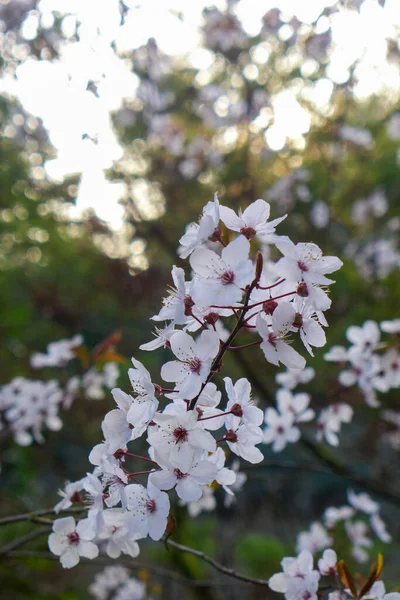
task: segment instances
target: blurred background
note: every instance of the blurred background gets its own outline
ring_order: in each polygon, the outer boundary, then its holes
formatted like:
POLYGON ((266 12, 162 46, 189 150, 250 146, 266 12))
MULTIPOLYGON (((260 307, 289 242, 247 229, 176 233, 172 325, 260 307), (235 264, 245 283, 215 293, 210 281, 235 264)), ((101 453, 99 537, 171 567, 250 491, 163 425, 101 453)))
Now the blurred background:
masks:
MULTIPOLYGON (((17 376, 51 379, 53 370, 32 371, 29 358, 55 340, 81 334, 90 349, 118 329, 123 334, 117 350, 128 359, 121 364, 118 386, 128 391, 127 369, 131 355, 143 361, 155 378, 167 354, 138 352, 138 345, 151 340, 153 324, 147 319, 158 311, 174 265, 185 266, 176 253, 179 238, 217 190, 222 203, 238 210, 260 197, 271 203, 272 219, 288 213, 278 231, 295 241, 312 241, 345 262, 333 285, 327 347, 344 343, 347 326, 399 317, 400 279, 400 4, 398 0, 222 0, 209 3, 203 0, 0 0, 0 385, 17 376)), ((345 504, 349 481, 326 469, 317 473, 312 468, 284 469, 268 447, 266 466, 248 471, 248 482, 230 509, 219 503, 216 510, 191 520, 184 508, 176 508, 179 525, 172 538, 202 550, 251 575, 265 578, 278 570, 282 555, 293 555, 297 533, 319 519, 327 506, 345 504)), ((45 443, 20 448, 2 431, 1 511, 3 515, 54 506, 65 480, 77 480, 89 470, 88 451, 101 440, 100 422, 113 403, 110 393, 98 400, 79 398, 62 415, 63 427, 59 432, 45 431, 45 443)), ((336 367, 323 361, 321 350, 307 363, 315 368, 318 376, 303 388, 311 394, 317 410, 335 397, 354 406, 356 418, 333 455, 363 474, 395 487, 399 454, 382 439, 388 427, 356 390, 338 387, 336 367)), ((72 575, 44 558, 4 559, 0 574, 6 599, 92 599, 87 589, 100 565, 79 566, 72 575)), ((228 358, 224 375, 250 377, 262 407, 274 396, 276 368, 265 363, 258 348, 228 358)), ((143 570, 155 597, 247 598, 256 599, 273 594, 264 589, 190 590, 143 570)), ((161 544, 143 545, 142 558, 195 579, 212 575, 191 556, 166 551, 161 544)), ((399 507, 387 501, 381 510, 395 541, 385 551, 387 584, 398 585, 399 507)), ((319 465, 306 446, 294 446, 277 457, 283 462, 319 465)), ((25 531, 23 524, 0 534, 3 543, 25 531)), ((398 408, 397 394, 385 396, 385 408, 398 408)), ((29 547, 45 550, 43 539, 29 547)))

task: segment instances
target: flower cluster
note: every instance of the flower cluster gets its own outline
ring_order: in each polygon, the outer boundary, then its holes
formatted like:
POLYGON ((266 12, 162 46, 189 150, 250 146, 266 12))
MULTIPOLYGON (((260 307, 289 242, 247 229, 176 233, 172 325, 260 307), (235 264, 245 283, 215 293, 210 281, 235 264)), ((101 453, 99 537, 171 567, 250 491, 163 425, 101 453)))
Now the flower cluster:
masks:
POLYGON ((150 600, 147 591, 146 584, 133 577, 130 576, 129 570, 121 566, 111 566, 106 568, 96 575, 94 580, 89 587, 89 591, 96 600, 150 600))
POLYGON ((320 586, 321 578, 328 583, 328 588, 333 590, 328 595, 328 600, 349 600, 353 598, 373 600, 400 600, 400 593, 395 592, 386 595, 384 582, 377 580, 381 573, 383 562, 382 556, 378 555, 378 561, 372 568, 370 574, 358 591, 353 577, 343 560, 339 561, 336 553, 333 549, 329 548, 324 551, 322 556, 318 561, 316 570, 314 567, 313 555, 307 550, 302 550, 297 557, 285 557, 281 563, 283 572, 275 574, 269 579, 269 588, 276 592, 283 593, 287 600, 316 600, 320 597, 327 586, 320 586), (343 589, 342 582, 347 586, 343 589))
POLYGON ((352 326, 347 329, 346 336, 351 345, 348 349, 343 346, 333 346, 325 356, 325 360, 344 365, 348 362, 348 367, 339 373, 339 382, 346 387, 357 385, 363 394, 367 404, 372 407, 380 407, 380 402, 377 397, 377 392, 387 392, 391 389, 398 389, 400 385, 400 355, 398 349, 399 345, 400 323, 399 318, 391 321, 382 321, 379 326, 375 321, 368 320, 361 326, 352 326), (381 341, 381 331, 392 337, 388 342, 381 341))
POLYGON ((311 526, 309 531, 301 532, 297 539, 297 552, 307 550, 313 554, 330 547, 333 543, 336 530, 341 527, 350 541, 352 554, 355 560, 361 563, 367 562, 370 557, 367 550, 373 548, 373 540, 370 536, 374 534, 382 543, 390 543, 392 539, 386 528, 385 524, 380 515, 380 506, 366 493, 356 494, 351 488, 348 492, 348 504, 340 507, 329 507, 325 510, 322 522, 314 522, 311 526))
MULTIPOLYGON (((94 447, 88 458, 95 469, 81 480, 67 485, 56 511, 67 509, 76 500, 88 506, 88 515, 77 524, 71 516, 55 521, 48 545, 66 567, 73 567, 81 556, 96 556, 101 545, 112 558, 124 553, 135 557, 139 551, 137 540, 141 538, 161 539, 166 529, 170 511, 169 491, 174 490, 180 502, 189 504, 193 514, 214 504, 209 485, 218 483, 230 497, 242 484, 245 478, 238 479, 237 468, 225 467, 225 448, 241 459, 253 463, 260 463, 264 456, 258 447, 269 435, 260 428, 265 414, 253 403, 250 382, 245 377, 235 381, 228 377, 224 378, 226 400, 221 408, 222 393, 211 379, 221 370, 224 353, 243 348, 231 344, 239 333, 253 337, 244 347, 258 345, 269 363, 300 370, 305 367, 305 358, 290 345, 296 334, 311 356, 314 348, 324 345, 327 322, 323 313, 332 304, 325 290, 332 281, 325 276, 339 269, 342 263, 337 257, 323 257, 320 249, 313 243, 294 244, 286 237, 279 237, 274 231, 283 218, 269 221, 270 206, 263 200, 257 200, 240 214, 219 204, 217 196, 205 207, 199 223, 190 225, 180 241, 180 257, 189 257, 194 279, 186 282, 184 269, 174 266, 172 270, 174 285, 154 321, 167 321, 165 328, 157 330, 156 339, 141 346, 142 350, 150 351, 163 347, 168 348, 172 358, 162 365, 160 377, 172 387, 153 383, 150 374, 141 362, 134 358, 128 373, 131 385, 130 394, 118 389, 111 390, 117 407, 107 413, 102 424, 103 442, 94 447), (276 263, 266 262, 260 251, 252 253, 252 243, 255 248, 275 245, 283 255, 276 263), (145 435, 149 446, 147 456, 130 452, 128 445, 145 435), (131 468, 138 460, 147 465, 147 470, 131 468), (224 226, 233 240, 226 244, 224 226)), ((308 397, 280 390, 279 406, 296 421, 307 421, 315 415, 307 408, 308 397)))
MULTIPOLYGON (((70 408, 75 398, 83 391, 85 396, 90 399, 100 399, 105 397, 104 388, 113 389, 119 376, 119 370, 115 362, 102 362, 100 368, 94 366, 89 369, 81 376, 71 376, 62 387, 57 378, 45 381, 33 380, 19 376, 8 383, 0 387, 0 411, 4 423, 0 422, 0 427, 8 429, 17 443, 24 446, 30 445, 34 440, 39 443, 45 442, 42 432, 44 427, 52 431, 59 431, 63 425, 59 414, 60 410, 70 408)), ((82 344, 83 340, 82 336, 76 335, 71 339, 59 340, 48 345, 46 353, 36 353, 31 356, 31 366, 36 369, 56 367, 64 370, 70 361, 77 358, 77 348, 83 348, 82 344)))

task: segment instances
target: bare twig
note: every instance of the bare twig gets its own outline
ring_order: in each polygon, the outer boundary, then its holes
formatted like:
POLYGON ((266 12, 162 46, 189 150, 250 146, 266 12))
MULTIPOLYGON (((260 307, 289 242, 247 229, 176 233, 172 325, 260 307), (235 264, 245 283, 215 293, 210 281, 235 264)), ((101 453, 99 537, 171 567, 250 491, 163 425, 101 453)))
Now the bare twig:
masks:
POLYGON ((13 550, 45 534, 48 534, 50 528, 46 527, 42 527, 44 528, 34 530, 25 535, 13 540, 1 548, 0 549, 0 556, 6 555, 13 550))
POLYGON ((190 554, 209 564, 218 571, 228 576, 243 582, 263 586, 268 586, 268 580, 252 578, 237 572, 233 569, 225 567, 213 559, 202 552, 188 547, 168 539, 169 540, 165 540, 165 544, 174 548, 182 552, 190 554))
MULTIPOLYGON (((43 509, 26 513, 4 517, 0 518, 0 525, 6 525, 12 523, 24 521, 38 522, 42 522, 48 523, 39 519, 40 517, 48 515, 55 515, 59 514, 55 512, 54 508, 50 509, 43 509)), ((61 511, 64 513, 68 512, 75 513, 83 512, 85 509, 81 507, 71 507, 65 511, 61 511)))

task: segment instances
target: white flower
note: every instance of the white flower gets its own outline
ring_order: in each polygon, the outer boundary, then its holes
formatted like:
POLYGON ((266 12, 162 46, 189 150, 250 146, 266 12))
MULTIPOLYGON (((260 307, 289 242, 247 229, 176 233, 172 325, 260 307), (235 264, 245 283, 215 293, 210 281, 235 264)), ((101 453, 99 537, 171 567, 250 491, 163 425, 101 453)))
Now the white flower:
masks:
POLYGON ((367 600, 400 600, 400 593, 397 592, 387 593, 386 592, 384 583, 381 581, 376 581, 371 588, 363 598, 367 600))
POLYGON ((304 597, 305 592, 308 592, 307 596, 309 600, 317 598, 316 594, 320 577, 320 573, 313 569, 313 559, 312 555, 309 551, 305 550, 301 552, 297 558, 285 557, 281 562, 283 573, 279 573, 270 577, 268 584, 271 590, 285 594, 286 600, 298 600, 304 597))
POLYGON ((293 415, 296 422, 306 422, 312 420, 316 414, 312 409, 308 408, 310 401, 310 396, 305 393, 301 393, 293 395, 289 390, 281 389, 277 391, 276 397, 278 408, 281 414, 290 413, 293 415))
POLYGON ((392 334, 396 334, 400 333, 400 319, 394 319, 390 321, 389 320, 383 321, 380 323, 380 327, 383 332, 391 333, 392 334))
POLYGON ((174 334, 170 339, 171 349, 179 361, 171 361, 163 365, 161 371, 161 377, 166 381, 171 382, 175 382, 179 391, 177 395, 182 399, 192 399, 198 394, 210 371, 211 364, 219 349, 219 339, 217 333, 207 330, 202 333, 196 342, 187 333, 180 331, 174 334))
POLYGON ((312 243, 299 243, 295 245, 289 240, 280 240, 275 243, 284 256, 280 259, 276 265, 276 271, 283 277, 293 282, 305 281, 308 284, 329 284, 334 282, 324 275, 329 274, 338 270, 343 264, 339 258, 332 256, 323 257, 322 252, 318 246, 312 243))
POLYGON ((154 419, 158 427, 149 429, 148 441, 154 448, 156 459, 159 463, 158 456, 163 460, 167 460, 176 468, 184 473, 188 472, 193 460, 196 449, 206 450, 212 452, 216 450, 216 443, 214 437, 208 432, 201 428, 197 424, 198 414, 195 410, 176 415, 164 414, 156 414, 154 419))
POLYGON ((216 466, 210 461, 202 458, 203 452, 198 450, 194 456, 193 461, 187 472, 183 472, 179 469, 172 466, 166 469, 162 463, 163 470, 154 472, 150 475, 149 479, 154 486, 161 490, 171 490, 174 486, 178 496, 183 500, 187 502, 196 501, 201 498, 203 491, 203 486, 212 483, 216 477, 217 473, 216 466))
POLYGON ((136 439, 142 435, 148 425, 152 420, 157 410, 159 403, 155 396, 155 390, 150 374, 144 366, 138 361, 132 358, 132 363, 137 368, 128 370, 128 374, 135 395, 129 408, 127 415, 127 421, 132 427, 132 439, 136 439))
POLYGON ((190 263, 195 273, 195 277, 193 281, 192 295, 194 302, 202 307, 231 305, 241 301, 243 290, 251 281, 254 276, 254 269, 252 261, 248 258, 250 247, 249 241, 244 236, 240 236, 222 250, 221 256, 206 248, 200 248, 191 256, 190 263))
POLYGON ((336 576, 337 572, 336 566, 338 561, 337 556, 335 551, 331 549, 326 549, 323 554, 322 558, 318 562, 318 568, 321 574, 321 575, 332 576, 336 576))
POLYGON ((307 367, 302 370, 293 370, 289 369, 285 372, 279 373, 275 376, 277 383, 290 390, 292 390, 299 385, 303 383, 307 383, 312 380, 315 376, 315 370, 311 367, 307 367))
POLYGON ((266 444, 273 443, 272 450, 275 452, 279 452, 283 450, 288 443, 296 443, 300 438, 300 430, 294 424, 294 415, 288 412, 280 415, 274 408, 267 408, 265 414, 265 422, 268 426, 264 431, 263 442, 266 444))
POLYGON ((261 462, 264 458, 262 452, 254 446, 262 442, 263 435, 262 431, 259 427, 246 425, 240 425, 236 431, 228 430, 225 437, 230 450, 247 461, 253 464, 261 462))
POLYGON ((59 494, 64 498, 54 507, 54 511, 58 514, 60 511, 68 509, 75 502, 76 502, 79 496, 79 492, 84 489, 84 485, 86 481, 86 477, 85 477, 75 482, 68 482, 63 490, 59 490, 59 494))
POLYGON ((218 226, 219 220, 219 206, 217 194, 214 194, 214 202, 209 202, 204 208, 199 224, 192 223, 188 228, 185 234, 181 237, 180 242, 181 246, 178 252, 181 258, 187 258, 196 248, 210 237, 218 226))
POLYGON ((309 353, 314 357, 311 346, 320 347, 324 346, 326 343, 326 336, 319 322, 313 306, 307 299, 302 299, 297 296, 294 300, 293 307, 294 315, 292 327, 292 331, 299 331, 302 342, 309 353))
POLYGON ((259 426, 263 421, 263 411, 254 405, 251 399, 251 386, 249 381, 245 378, 239 379, 234 386, 230 377, 224 377, 226 391, 228 396, 228 401, 226 409, 227 413, 231 410, 232 414, 226 416, 226 428, 236 430, 240 424, 259 426))
POLYGON ((168 494, 159 490, 149 482, 147 489, 138 484, 131 484, 126 487, 127 505, 129 512, 129 523, 132 530, 144 537, 148 535, 155 541, 160 540, 166 528, 170 505, 168 494))
POLYGON ((261 237, 264 242, 274 241, 275 236, 275 229, 278 224, 285 219, 287 215, 276 219, 268 223, 270 212, 270 205, 264 200, 258 199, 247 207, 244 212, 239 211, 238 215, 230 208, 224 206, 220 206, 220 211, 221 219, 228 229, 239 232, 250 240, 257 235, 261 237))
POLYGON ((348 499, 351 506, 356 509, 369 515, 371 515, 379 511, 379 504, 372 500, 370 496, 366 493, 361 493, 357 495, 351 488, 348 492, 348 499))
POLYGON ((272 327, 269 328, 266 320, 259 313, 256 324, 257 330, 263 339, 261 347, 268 362, 277 365, 281 362, 289 368, 299 369, 303 369, 306 363, 305 359, 285 341, 291 329, 293 313, 293 308, 289 303, 284 302, 275 309, 272 316, 272 327))
POLYGON ((172 271, 172 277, 176 288, 170 288, 170 295, 166 298, 163 299, 163 306, 158 315, 153 316, 151 320, 158 321, 171 320, 174 324, 181 325, 185 324, 187 322, 188 318, 185 312, 185 298, 189 293, 190 285, 185 283, 185 274, 183 269, 173 266, 172 271))
POLYGON ((139 350, 152 351, 162 347, 166 347, 169 343, 170 338, 176 332, 174 323, 171 323, 162 329, 155 327, 155 339, 141 345, 139 346, 139 350))
POLYGON ((356 514, 355 513, 354 509, 348 506, 343 506, 338 508, 334 507, 328 507, 325 511, 324 516, 325 524, 327 528, 331 528, 335 526, 338 522, 347 520, 356 514))
POLYGON ((338 446, 339 442, 338 434, 341 428, 341 424, 350 422, 353 415, 353 410, 348 404, 333 404, 323 409, 320 414, 317 421, 317 438, 320 442, 325 437, 326 441, 333 446, 338 446))
POLYGON ((353 352, 357 351, 361 353, 368 354, 372 353, 376 348, 380 340, 380 331, 377 323, 371 320, 367 320, 361 327, 355 326, 350 326, 346 332, 346 337, 354 346, 353 352))
POLYGON ((53 533, 50 534, 48 542, 50 551, 54 554, 60 557, 60 562, 64 568, 71 568, 77 565, 81 556, 91 559, 97 558, 99 551, 98 547, 91 541, 94 536, 87 533, 87 528, 84 521, 80 521, 76 527, 75 520, 72 516, 53 521, 53 533))
POLYGON ((328 534, 327 530, 318 522, 315 522, 311 524, 309 531, 301 532, 298 537, 296 549, 298 553, 303 550, 307 550, 313 554, 328 547, 332 544, 333 540, 328 534))
POLYGON ((69 361, 75 358, 76 356, 73 349, 83 344, 83 339, 81 335, 77 335, 69 340, 60 340, 50 343, 47 347, 47 354, 36 353, 31 356, 31 366, 34 368, 38 368, 56 366, 64 366, 69 361))
POLYGON ((99 534, 99 538, 107 541, 106 551, 108 556, 115 559, 120 557, 121 553, 126 554, 134 558, 138 556, 140 552, 139 546, 136 540, 141 538, 140 534, 132 535, 129 529, 129 516, 124 510, 118 509, 109 509, 104 512, 104 524, 102 529, 99 534))

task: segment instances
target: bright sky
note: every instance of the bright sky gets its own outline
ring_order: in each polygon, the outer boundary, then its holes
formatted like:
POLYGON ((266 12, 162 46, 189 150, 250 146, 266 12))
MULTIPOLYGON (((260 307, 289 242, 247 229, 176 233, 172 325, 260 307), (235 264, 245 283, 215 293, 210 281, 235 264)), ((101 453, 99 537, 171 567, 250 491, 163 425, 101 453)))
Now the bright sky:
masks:
MULTIPOLYGON (((190 53, 195 64, 207 57, 199 51, 201 14, 205 6, 212 5, 224 8, 225 0, 167 0, 124 0, 130 8, 124 27, 120 27, 119 0, 41 0, 38 7, 47 26, 52 27, 54 10, 64 14, 63 31, 66 38, 74 33, 76 21, 80 23, 79 42, 66 42, 61 51, 60 60, 54 62, 27 60, 17 69, 17 79, 0 82, 0 90, 6 90, 18 96, 27 111, 42 119, 58 157, 44 164, 47 175, 56 180, 69 173, 83 173, 78 198, 78 211, 91 207, 117 231, 121 226, 124 209, 117 203, 123 191, 122 184, 107 182, 103 172, 122 156, 122 150, 112 130, 109 114, 120 106, 123 99, 133 97, 138 81, 123 60, 117 57, 109 45, 114 42, 119 50, 128 50, 144 44, 153 36, 162 50, 169 54, 177 55, 190 53), (98 81, 98 97, 86 89, 88 80, 98 81), (97 140, 94 144, 85 134, 97 140)), ((384 9, 374 0, 367 0, 360 11, 343 10, 334 17, 332 25, 336 47, 329 69, 329 78, 339 83, 347 79, 348 68, 355 57, 364 57, 358 73, 360 80, 356 92, 361 98, 386 87, 399 87, 398 70, 387 64, 385 38, 393 33, 393 27, 400 24, 400 0, 386 0, 384 9)), ((259 31, 262 17, 269 8, 275 6, 307 23, 315 22, 325 6, 332 5, 335 0, 239 0, 237 13, 248 33, 255 34, 259 31)), ((309 118, 290 92, 283 92, 275 101, 275 124, 267 130, 266 143, 276 151, 283 147, 286 136, 294 138, 308 132, 309 118)), ((36 33, 38 13, 34 11, 24 24, 23 33, 27 39, 33 39, 36 33)), ((331 82, 327 80, 320 85, 321 103, 329 101, 331 82)), ((318 25, 324 30, 323 18, 318 25)))

